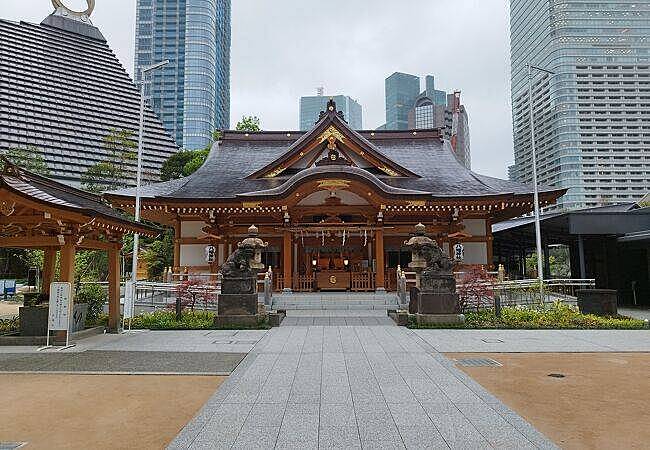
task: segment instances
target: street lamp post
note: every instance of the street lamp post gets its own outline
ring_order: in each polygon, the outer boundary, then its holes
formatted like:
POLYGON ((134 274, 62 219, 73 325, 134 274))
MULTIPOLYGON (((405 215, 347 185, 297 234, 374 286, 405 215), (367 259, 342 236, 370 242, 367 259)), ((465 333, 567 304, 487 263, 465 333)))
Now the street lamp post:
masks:
MULTIPOLYGON (((141 85, 140 117, 139 126, 138 149, 137 156, 136 183, 135 208, 135 221, 139 223, 141 204, 140 193, 142 174, 143 140, 144 128, 145 85, 145 77, 148 72, 162 68, 170 62, 168 59, 163 61, 149 66, 141 67, 141 77, 140 81, 141 85)), ((133 243, 132 269, 131 276, 132 289, 131 293, 133 301, 135 301, 136 295, 137 269, 138 261, 139 239, 139 234, 135 232, 133 243)))
POLYGON ((530 122, 530 134, 532 161, 534 195, 534 206, 535 226, 536 240, 537 262, 537 271, 541 294, 543 291, 543 263, 541 237, 540 217, 539 198, 537 173, 536 150, 534 127, 533 98, 532 89, 532 79, 533 69, 553 75, 555 72, 533 65, 527 63, 528 77, 529 120, 530 122))

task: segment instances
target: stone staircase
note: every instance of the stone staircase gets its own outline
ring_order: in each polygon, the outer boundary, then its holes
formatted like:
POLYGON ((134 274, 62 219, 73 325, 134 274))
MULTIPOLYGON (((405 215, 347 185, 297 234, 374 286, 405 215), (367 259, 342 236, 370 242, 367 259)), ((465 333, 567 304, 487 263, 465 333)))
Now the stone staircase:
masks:
POLYGON ((274 293, 273 298, 273 309, 278 310, 353 310, 360 311, 365 310, 384 311, 397 308, 397 297, 395 293, 377 293, 371 292, 369 293, 282 293, 280 294, 274 293))

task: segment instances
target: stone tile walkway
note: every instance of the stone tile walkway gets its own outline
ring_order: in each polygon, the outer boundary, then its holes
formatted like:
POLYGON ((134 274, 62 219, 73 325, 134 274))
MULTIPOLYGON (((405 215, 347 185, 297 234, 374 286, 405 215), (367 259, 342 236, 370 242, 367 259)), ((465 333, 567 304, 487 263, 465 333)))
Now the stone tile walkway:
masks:
POLYGON ((309 326, 313 325, 322 326, 359 326, 363 325, 368 326, 395 326, 394 321, 388 317, 386 311, 370 310, 362 311, 340 310, 287 310, 287 316, 280 326, 309 326))
POLYGON ((254 348, 230 377, 170 445, 170 449, 257 448, 456 448, 460 449, 493 448, 556 448, 551 443, 521 418, 460 371, 416 334, 407 329, 389 326, 292 326, 272 329, 254 348))
POLYGON ((449 353, 458 352, 627 352, 650 352, 650 330, 464 330, 442 329, 428 329, 426 330, 413 330, 417 335, 439 352, 449 353))

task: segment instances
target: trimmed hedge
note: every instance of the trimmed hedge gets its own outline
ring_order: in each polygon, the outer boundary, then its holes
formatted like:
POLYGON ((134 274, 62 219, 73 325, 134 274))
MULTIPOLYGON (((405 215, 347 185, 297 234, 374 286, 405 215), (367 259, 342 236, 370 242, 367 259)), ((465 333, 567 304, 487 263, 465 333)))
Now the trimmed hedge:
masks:
POLYGON ((450 326, 425 326, 409 325, 414 328, 453 328, 476 329, 628 329, 642 329, 647 326, 645 321, 622 316, 607 317, 581 314, 577 307, 558 302, 549 305, 532 307, 520 306, 502 308, 501 317, 497 317, 493 309, 476 312, 469 312, 465 314, 465 324, 450 326))
MULTIPOLYGON (((223 329, 266 329, 270 328, 267 322, 259 323, 257 327, 247 327, 237 326, 217 327, 215 324, 215 313, 211 311, 195 310, 183 310, 181 320, 177 320, 175 311, 171 310, 157 310, 150 313, 139 314, 132 319, 130 324, 132 329, 167 330, 200 330, 223 329)), ((108 316, 104 313, 97 323, 106 326, 108 322, 108 316)), ((125 327, 128 327, 128 318, 125 327)))

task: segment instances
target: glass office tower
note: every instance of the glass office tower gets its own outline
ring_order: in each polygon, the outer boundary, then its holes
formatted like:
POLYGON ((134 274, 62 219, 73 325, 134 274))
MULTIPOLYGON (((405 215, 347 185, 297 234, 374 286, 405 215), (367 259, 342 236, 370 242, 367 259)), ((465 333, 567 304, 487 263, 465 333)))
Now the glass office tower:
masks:
POLYGON ((396 72, 389 76, 385 81, 386 122, 385 129, 392 130, 404 130, 408 129, 408 115, 420 93, 420 78, 416 76, 408 74, 396 72))
POLYGON ((213 131, 229 128, 230 103, 230 49, 231 41, 230 0, 137 0, 136 29, 135 80, 140 83, 140 68, 166 59, 170 59, 170 64, 150 75, 151 79, 146 81, 145 94, 166 128, 175 138, 179 146, 188 149, 204 148, 211 142, 213 131))
POLYGON ((650 2, 629 0, 511 0, 511 74, 515 164, 509 174, 518 181, 532 182, 532 166, 527 75, 526 63, 530 63, 554 71, 552 75, 535 72, 533 76, 533 106, 539 183, 568 188, 568 193, 560 199, 556 208, 570 209, 595 206, 606 203, 630 202, 641 198, 650 188, 650 2))
POLYGON ((356 130, 363 130, 362 115, 362 107, 357 101, 348 96, 341 95, 333 96, 328 96, 318 95, 316 96, 305 96, 300 98, 300 111, 299 124, 301 131, 306 131, 311 129, 318 120, 321 111, 326 111, 327 103, 331 97, 335 102, 338 110, 343 112, 344 118, 351 127, 356 130))

